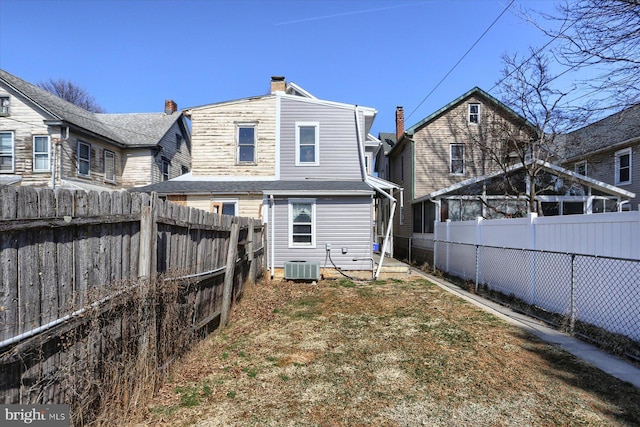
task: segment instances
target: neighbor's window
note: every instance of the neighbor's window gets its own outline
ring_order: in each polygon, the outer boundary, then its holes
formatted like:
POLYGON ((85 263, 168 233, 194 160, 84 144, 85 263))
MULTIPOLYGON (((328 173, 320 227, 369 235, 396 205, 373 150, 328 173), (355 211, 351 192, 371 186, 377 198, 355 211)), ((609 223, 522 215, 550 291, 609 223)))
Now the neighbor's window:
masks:
POLYGON ((615 152, 615 184, 618 185, 627 184, 631 184, 632 153, 630 148, 629 148, 615 152))
POLYGON ((246 125, 242 124, 237 126, 237 159, 239 163, 255 163, 256 159, 255 154, 256 141, 255 134, 255 125, 251 124, 246 125))
POLYGON ((478 103, 472 103, 468 104, 468 119, 469 123, 473 123, 475 124, 479 123, 480 113, 480 104, 478 103))
POLYGON ((319 151, 319 123, 296 123, 296 165, 318 165, 319 161, 318 157, 319 151))
POLYGON ((170 162, 166 159, 162 159, 161 168, 162 181, 166 181, 170 179, 170 162))
POLYGON ((450 144, 450 173, 455 174, 464 174, 464 144, 450 144))
POLYGON ((115 182, 116 180, 116 172, 115 153, 108 150, 104 150, 104 173, 106 181, 115 182))
POLYGON ((36 172, 46 172, 50 171, 50 136, 33 136, 33 170, 36 172))
POLYGON ((78 175, 83 176, 90 176, 91 164, 91 145, 83 142, 78 141, 77 148, 77 160, 78 158, 77 167, 77 171, 78 175))
POLYGON ((14 172, 14 137, 13 132, 0 132, 0 172, 5 173, 10 173, 14 172))
POLYGON ((289 216, 290 220, 289 225, 290 229, 289 246, 298 246, 315 247, 315 200, 305 199, 289 200, 289 216))
POLYGON ((211 212, 221 215, 237 216, 238 208, 238 200, 213 200, 211 203, 211 212))
POLYGON ((587 176, 587 162, 585 161, 582 161, 575 163, 575 172, 581 175, 586 176, 587 176))
POLYGON ((6 116, 10 115, 10 97, 6 96, 0 96, 0 115, 2 116, 6 116))

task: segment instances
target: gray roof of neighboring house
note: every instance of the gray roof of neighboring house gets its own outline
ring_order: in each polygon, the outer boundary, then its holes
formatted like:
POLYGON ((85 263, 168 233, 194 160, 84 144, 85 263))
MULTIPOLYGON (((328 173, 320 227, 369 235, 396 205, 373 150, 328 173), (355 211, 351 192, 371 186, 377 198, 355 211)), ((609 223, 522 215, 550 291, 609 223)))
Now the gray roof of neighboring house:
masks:
POLYGON ((396 134, 394 133, 379 133, 379 138, 382 144, 384 150, 384 154, 387 155, 397 141, 396 140, 396 134))
POLYGON ((565 157, 568 159, 591 153, 595 151, 605 150, 609 148, 615 148, 616 145, 636 141, 640 141, 640 104, 638 104, 616 113, 568 134, 565 138, 565 157))
POLYGON ((46 113, 51 119, 63 121, 73 126, 108 139, 119 145, 128 146, 143 146, 156 145, 175 121, 183 115, 179 112, 169 115, 162 113, 101 114, 92 113, 69 102, 39 87, 0 69, 0 81, 25 97, 46 113))
POLYGON ((0 70, 0 81, 17 91, 43 110, 48 115, 53 119, 61 120, 95 134, 111 139, 116 142, 122 143, 118 137, 104 124, 97 118, 95 114, 77 106, 35 85, 25 81, 3 70, 0 70))
POLYGON ((105 114, 97 114, 96 116, 104 123, 109 126, 128 147, 147 146, 155 146, 165 135, 176 121, 181 117, 181 113, 176 112, 172 114, 156 113, 105 114))
POLYGON ((359 192, 372 193, 371 187, 362 181, 325 181, 321 180, 289 181, 228 181, 170 180, 159 183, 133 189, 130 191, 155 192, 162 194, 259 194, 265 193, 270 194, 290 192, 304 192, 318 194, 323 192, 332 193, 349 192, 347 193, 359 192))

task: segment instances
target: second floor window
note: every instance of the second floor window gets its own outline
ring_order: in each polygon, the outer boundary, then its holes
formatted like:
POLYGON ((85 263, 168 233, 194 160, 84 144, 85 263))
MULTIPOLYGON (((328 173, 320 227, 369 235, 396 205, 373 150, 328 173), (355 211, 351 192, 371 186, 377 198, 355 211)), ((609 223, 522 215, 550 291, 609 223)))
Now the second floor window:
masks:
POLYGON ((464 174, 464 144, 450 144, 450 173, 460 175, 464 174))
POLYGON ((629 148, 615 152, 615 185, 627 184, 631 184, 632 153, 630 148, 629 148))
POLYGON ((255 163, 256 159, 255 152, 256 145, 255 136, 255 125, 238 125, 237 130, 237 159, 239 163, 255 163))
POLYGON ((14 172, 14 141, 13 132, 0 132, 0 173, 10 173, 14 172))
POLYGON ((10 114, 10 97, 6 96, 0 96, 0 116, 9 116, 10 114))
POLYGON ((50 171, 50 136, 33 136, 33 170, 36 172, 46 172, 50 171))
POLYGON ((116 172, 115 153, 108 150, 104 150, 104 172, 106 181, 115 182, 116 180, 116 172))
POLYGON ((318 123, 296 123, 296 165, 319 165, 319 127, 318 123))
POLYGON ((167 159, 162 159, 161 168, 162 181, 168 181, 170 178, 170 163, 167 159))
POLYGON ((468 105, 468 122, 471 123, 475 124, 479 123, 480 115, 480 104, 478 103, 472 103, 468 105))
POLYGON ((78 175, 83 176, 90 176, 91 166, 91 145, 83 142, 79 141, 77 147, 77 171, 78 175))
POLYGON ((580 161, 575 164, 575 172, 581 175, 586 176, 587 176, 587 162, 585 161, 580 161))

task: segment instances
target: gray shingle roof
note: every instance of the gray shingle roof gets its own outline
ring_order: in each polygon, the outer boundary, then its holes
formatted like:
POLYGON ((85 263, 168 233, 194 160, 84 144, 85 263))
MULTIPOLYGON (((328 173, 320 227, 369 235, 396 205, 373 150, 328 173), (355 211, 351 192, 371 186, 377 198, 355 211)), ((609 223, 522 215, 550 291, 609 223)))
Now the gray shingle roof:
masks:
POLYGON ((119 114, 96 114, 97 117, 115 133, 122 142, 131 147, 157 145, 160 140, 177 120, 182 116, 177 112, 172 114, 158 113, 141 113, 119 114))
POLYGON ((43 110, 52 120, 60 120, 82 129, 109 139, 115 143, 127 146, 145 146, 156 145, 169 129, 182 115, 178 112, 169 115, 162 113, 99 114, 92 113, 77 106, 35 85, 21 79, 5 71, 0 69, 0 81, 17 91, 43 110))
POLYGON ((241 194, 253 193, 258 194, 277 192, 297 192, 304 191, 317 193, 322 192, 371 192, 371 187, 364 182, 360 181, 240 181, 199 181, 171 180, 134 189, 132 191, 150 192, 154 191, 160 194, 241 194))
POLYGON ((600 120, 568 134, 565 140, 565 157, 570 158, 586 154, 597 150, 604 149, 615 144, 631 140, 635 138, 640 138, 640 104, 638 104, 600 120))
POLYGON ((0 81, 6 84, 26 97, 32 102, 41 108, 53 119, 62 120, 83 129, 110 139, 117 142, 121 142, 115 134, 97 118, 95 114, 79 107, 35 85, 25 81, 3 70, 0 70, 0 81))

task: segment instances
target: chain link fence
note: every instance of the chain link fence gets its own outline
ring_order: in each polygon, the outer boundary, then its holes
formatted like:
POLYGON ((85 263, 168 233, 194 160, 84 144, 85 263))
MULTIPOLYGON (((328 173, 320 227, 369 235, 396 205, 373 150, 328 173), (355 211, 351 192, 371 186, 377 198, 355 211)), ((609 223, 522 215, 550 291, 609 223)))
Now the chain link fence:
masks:
POLYGON ((536 250, 518 249, 459 243, 436 240, 434 248, 434 267, 448 275, 463 279, 470 290, 554 325, 560 329, 593 342, 606 349, 640 362, 640 260, 596 256, 536 250))

